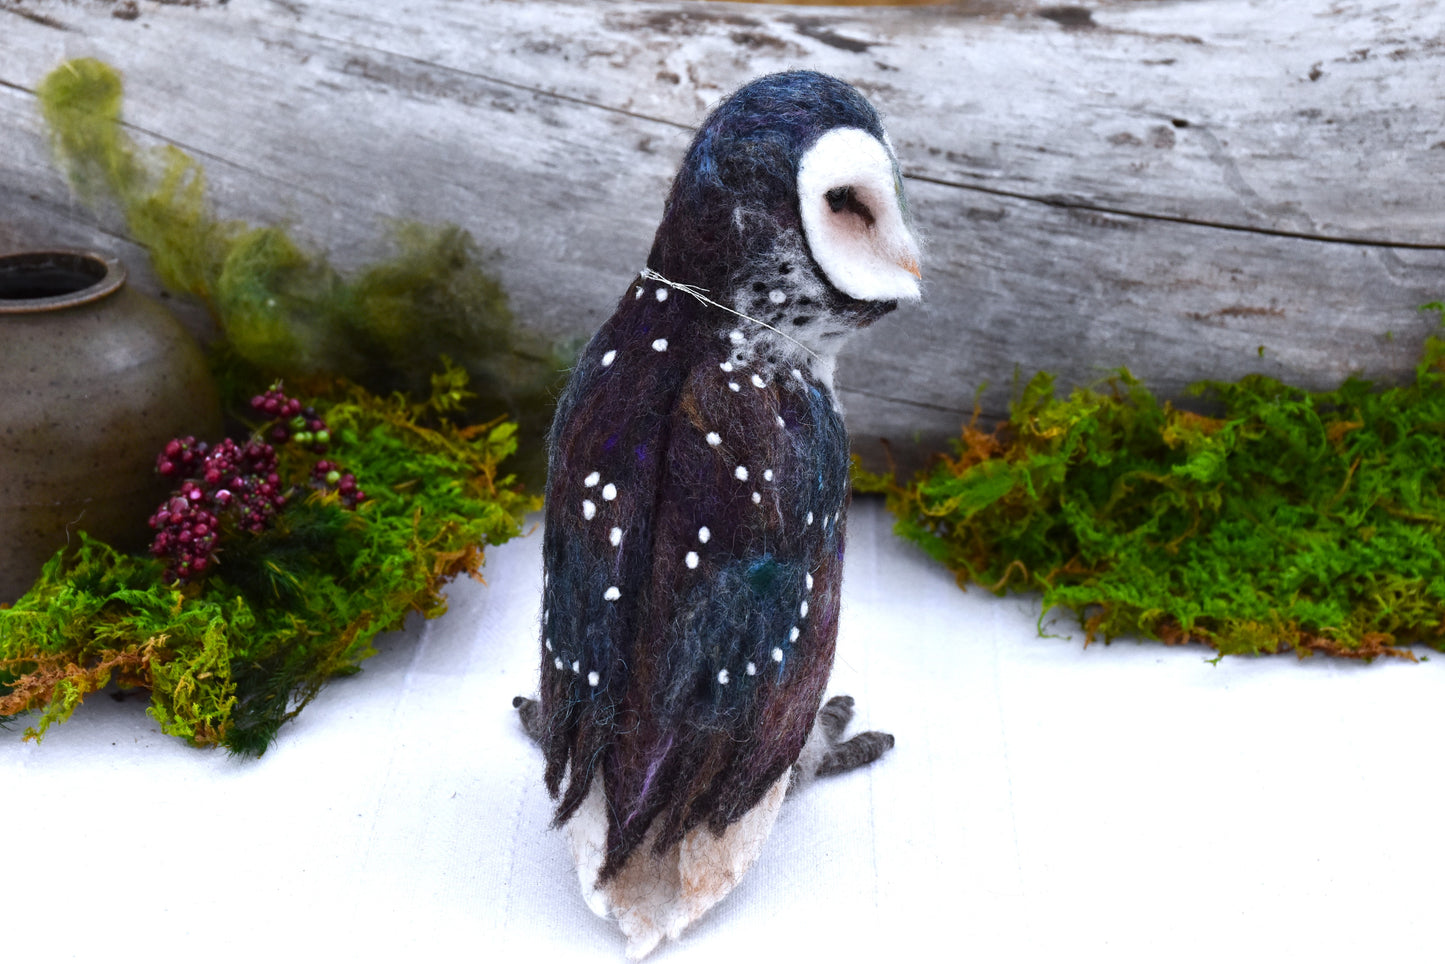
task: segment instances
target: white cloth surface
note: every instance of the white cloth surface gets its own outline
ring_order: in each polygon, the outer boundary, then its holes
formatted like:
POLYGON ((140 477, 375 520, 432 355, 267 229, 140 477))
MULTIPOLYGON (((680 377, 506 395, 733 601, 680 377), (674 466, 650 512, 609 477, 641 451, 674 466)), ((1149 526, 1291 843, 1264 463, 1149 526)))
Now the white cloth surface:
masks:
MULTIPOLYGON (((813 784, 788 800, 760 860, 729 898, 654 961, 771 961, 818 954, 834 962, 918 958, 974 961, 1083 960, 1440 960, 1445 831, 1437 814, 1441 662, 1360 664, 1288 657, 1207 662, 1207 650, 1125 642, 1085 647, 1066 619, 1037 624, 1037 600, 959 591, 950 574, 892 535, 881 503, 860 499, 851 515, 840 640, 831 691, 857 698, 856 727, 893 731, 898 746, 872 767, 813 784)), ((139 699, 96 695, 38 746, 0 732, 6 959, 155 960, 469 960, 622 961, 623 938, 584 906, 562 833, 551 831, 540 756, 518 728, 510 698, 535 691, 541 570, 539 531, 488 552, 485 583, 455 583, 448 615, 384 638, 361 674, 329 685, 260 760, 237 760, 160 735, 139 699)))

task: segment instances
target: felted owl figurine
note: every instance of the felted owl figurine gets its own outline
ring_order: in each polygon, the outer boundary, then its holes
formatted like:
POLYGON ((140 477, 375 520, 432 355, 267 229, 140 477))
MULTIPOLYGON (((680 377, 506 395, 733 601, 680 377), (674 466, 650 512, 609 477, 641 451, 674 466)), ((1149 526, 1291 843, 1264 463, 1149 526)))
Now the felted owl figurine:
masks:
POLYGON ((731 889, 756 858, 794 775, 837 772, 875 759, 894 743, 889 735, 869 732, 840 743, 853 706, 844 696, 819 709, 835 652, 849 484, 848 440, 831 384, 837 352, 848 336, 920 293, 918 255, 896 159, 875 109, 851 86, 828 75, 799 71, 763 76, 732 94, 706 118, 675 179, 644 271, 630 283, 615 312, 589 342, 560 400, 550 440, 545 529, 540 702, 514 701, 546 756, 545 783, 557 802, 555 824, 566 825, 584 896, 594 912, 618 919, 634 960, 680 932, 731 889))

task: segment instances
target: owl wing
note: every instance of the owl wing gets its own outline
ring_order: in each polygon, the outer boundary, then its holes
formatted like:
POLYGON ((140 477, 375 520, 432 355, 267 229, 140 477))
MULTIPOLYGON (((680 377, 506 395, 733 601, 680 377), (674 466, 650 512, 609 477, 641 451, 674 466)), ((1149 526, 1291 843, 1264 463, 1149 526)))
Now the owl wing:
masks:
POLYGON ((704 823, 718 833, 751 809, 794 763, 811 729, 832 664, 842 564, 842 512, 847 493, 847 438, 827 390, 795 369, 770 375, 728 362, 727 346, 693 346, 688 366, 645 339, 666 326, 649 325, 641 340, 623 337, 628 325, 608 323, 589 347, 554 428, 545 553, 543 701, 548 788, 556 795, 568 765, 572 773, 556 811, 559 824, 573 815, 600 770, 609 818, 607 853, 600 880, 616 873, 654 825, 659 852, 704 823))

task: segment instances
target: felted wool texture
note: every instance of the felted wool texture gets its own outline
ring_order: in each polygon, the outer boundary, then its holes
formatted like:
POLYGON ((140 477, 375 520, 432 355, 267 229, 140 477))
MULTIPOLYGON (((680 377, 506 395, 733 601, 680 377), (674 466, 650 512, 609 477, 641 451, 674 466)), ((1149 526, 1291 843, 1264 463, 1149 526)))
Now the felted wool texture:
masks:
POLYGON ((844 295, 866 301, 914 300, 920 296, 917 241, 906 225, 907 212, 901 203, 901 173, 889 149, 873 135, 856 128, 841 128, 824 133, 801 158, 798 177, 800 213, 814 258, 844 295))
POLYGON ((809 736, 831 668, 837 629, 849 471, 847 435, 831 387, 831 358, 844 336, 892 309, 893 302, 857 302, 832 287, 804 244, 796 191, 797 160, 823 132, 843 125, 883 136, 877 114, 850 86, 821 74, 794 72, 760 79, 724 101, 703 125, 675 181, 647 265, 665 278, 727 296, 744 314, 765 304, 789 332, 786 337, 710 305, 667 283, 638 276, 584 351, 560 402, 550 438, 541 659, 542 747, 558 825, 574 815, 600 777, 608 826, 599 884, 615 877, 646 838, 653 853, 662 855, 699 827, 719 835, 755 807, 793 765, 809 736))

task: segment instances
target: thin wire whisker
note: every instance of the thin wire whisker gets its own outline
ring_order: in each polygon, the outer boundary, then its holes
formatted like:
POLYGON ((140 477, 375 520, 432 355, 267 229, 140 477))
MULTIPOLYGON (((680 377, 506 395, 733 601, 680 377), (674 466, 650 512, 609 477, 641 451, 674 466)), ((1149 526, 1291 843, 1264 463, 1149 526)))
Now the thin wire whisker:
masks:
POLYGON ((704 303, 722 310, 737 317, 767 329, 793 343, 815 358, 820 358, 817 353, 800 341, 777 328, 764 322, 730 308, 711 299, 704 293, 708 290, 692 285, 671 281, 649 267, 644 267, 640 273, 640 278, 656 281, 680 292, 687 294, 704 303))

